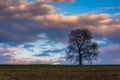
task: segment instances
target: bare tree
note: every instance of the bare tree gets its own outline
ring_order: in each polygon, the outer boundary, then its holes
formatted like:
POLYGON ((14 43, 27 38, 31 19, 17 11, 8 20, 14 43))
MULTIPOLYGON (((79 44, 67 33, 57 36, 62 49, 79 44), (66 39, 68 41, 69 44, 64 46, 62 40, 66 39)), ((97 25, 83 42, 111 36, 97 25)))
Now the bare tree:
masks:
POLYGON ((91 40, 92 38, 91 34, 89 30, 85 28, 81 28, 81 29, 72 30, 68 36, 69 42, 67 53, 67 59, 74 60, 76 61, 74 62, 79 62, 79 65, 82 65, 82 61, 88 60, 87 61, 91 64, 92 64, 92 60, 97 59, 98 55, 98 47, 97 43, 91 41, 93 40, 91 40))

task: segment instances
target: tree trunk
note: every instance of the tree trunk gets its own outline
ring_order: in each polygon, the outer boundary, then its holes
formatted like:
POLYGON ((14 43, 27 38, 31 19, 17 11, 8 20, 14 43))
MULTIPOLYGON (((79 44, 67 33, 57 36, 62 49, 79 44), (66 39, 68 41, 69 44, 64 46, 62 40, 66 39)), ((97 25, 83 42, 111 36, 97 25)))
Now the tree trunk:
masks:
POLYGON ((82 65, 82 54, 79 53, 79 65, 82 65))
POLYGON ((92 60, 90 60, 90 65, 92 65, 92 60))

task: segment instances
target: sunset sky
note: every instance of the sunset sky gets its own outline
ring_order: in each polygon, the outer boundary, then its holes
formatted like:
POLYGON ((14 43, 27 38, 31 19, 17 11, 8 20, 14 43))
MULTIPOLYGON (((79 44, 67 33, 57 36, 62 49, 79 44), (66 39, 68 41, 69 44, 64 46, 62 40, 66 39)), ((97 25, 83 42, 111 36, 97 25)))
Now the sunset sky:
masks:
POLYGON ((120 64, 120 0, 0 0, 0 64, 70 64, 70 62, 65 59, 66 48, 68 44, 68 42, 67 37, 70 31, 77 28, 88 28, 91 32, 93 36, 93 41, 97 42, 99 46, 99 52, 100 50, 99 56, 97 61, 95 61, 95 64, 120 64))

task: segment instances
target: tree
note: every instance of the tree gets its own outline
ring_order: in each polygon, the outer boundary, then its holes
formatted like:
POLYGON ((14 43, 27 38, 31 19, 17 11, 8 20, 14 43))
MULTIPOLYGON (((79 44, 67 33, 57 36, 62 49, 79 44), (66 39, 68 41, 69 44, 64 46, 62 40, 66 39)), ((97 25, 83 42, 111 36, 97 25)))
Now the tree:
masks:
POLYGON ((80 28, 82 29, 71 30, 70 34, 68 36, 68 40, 69 44, 67 50, 68 48, 67 53, 67 59, 70 60, 68 59, 73 60, 75 60, 75 62, 79 62, 79 65, 82 65, 82 61, 86 61, 86 60, 91 64, 92 64, 92 60, 97 59, 98 55, 98 47, 97 43, 96 43, 91 40, 92 38, 91 34, 89 30, 85 28, 80 28))

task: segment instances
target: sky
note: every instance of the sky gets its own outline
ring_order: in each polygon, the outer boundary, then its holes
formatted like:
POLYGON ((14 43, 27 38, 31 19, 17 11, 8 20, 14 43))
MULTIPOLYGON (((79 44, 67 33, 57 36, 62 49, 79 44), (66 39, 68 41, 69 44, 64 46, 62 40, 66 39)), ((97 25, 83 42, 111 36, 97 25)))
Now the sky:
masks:
POLYGON ((79 28, 88 28, 91 32, 93 36, 93 41, 97 41, 99 48, 99 55, 98 59, 93 63, 98 64, 120 64, 120 0, 66 0, 0 0, 0 64, 71 64, 72 62, 67 61, 65 57, 66 55, 66 50, 68 45, 68 41, 67 37, 71 30, 79 28))

